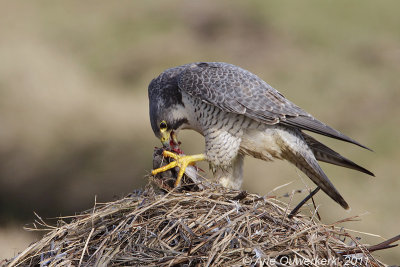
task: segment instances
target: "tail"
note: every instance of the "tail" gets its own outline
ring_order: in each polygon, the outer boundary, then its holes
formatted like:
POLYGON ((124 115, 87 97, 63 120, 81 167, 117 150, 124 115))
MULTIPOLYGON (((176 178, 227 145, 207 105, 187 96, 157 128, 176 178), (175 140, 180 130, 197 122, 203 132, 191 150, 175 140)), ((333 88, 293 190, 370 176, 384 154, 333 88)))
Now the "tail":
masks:
POLYGON ((296 146, 290 146, 290 143, 283 140, 286 145, 286 150, 285 148, 281 156, 293 164, 309 177, 317 186, 321 188, 324 192, 345 209, 349 209, 349 205, 347 203, 334 186, 323 171, 319 165, 313 151, 306 141, 299 132, 298 141, 296 146))
POLYGON ((356 170, 372 176, 376 176, 373 173, 350 160, 344 157, 338 153, 321 143, 312 137, 302 132, 303 137, 308 145, 311 149, 315 157, 318 161, 322 161, 328 163, 344 167, 356 170))

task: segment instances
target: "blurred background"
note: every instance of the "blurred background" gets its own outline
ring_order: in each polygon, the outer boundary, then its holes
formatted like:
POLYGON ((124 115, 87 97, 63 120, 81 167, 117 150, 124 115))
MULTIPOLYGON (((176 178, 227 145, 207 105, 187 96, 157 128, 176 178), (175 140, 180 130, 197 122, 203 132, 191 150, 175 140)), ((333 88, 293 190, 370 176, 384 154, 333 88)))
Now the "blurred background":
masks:
MULTIPOLYGON (((0 258, 10 258, 40 237, 21 228, 35 220, 34 212, 45 218, 72 215, 92 207, 96 196, 98 202, 112 201, 144 186, 147 182, 146 174, 151 170, 153 148, 160 143, 153 135, 148 118, 147 84, 166 68, 197 61, 222 61, 236 64, 253 72, 275 87, 288 98, 318 118, 373 149, 373 153, 343 142, 317 137, 328 145, 374 172, 375 178, 350 170, 322 164, 327 174, 353 209, 347 213, 322 193, 316 197, 323 223, 331 223, 346 217, 361 215, 361 221, 343 224, 347 228, 382 236, 377 238, 355 232, 362 242, 375 243, 399 234, 400 170, 399 138, 400 134, 400 15, 400 1, 349 1, 225 1, 111 1, 102 3, 95 1, 1 1, 0 9, 0 258)), ((286 162, 266 163, 252 159, 246 159, 244 189, 259 194, 280 195, 313 185, 295 167, 286 162), (290 182, 290 184, 274 192, 273 188, 290 182)), ((204 144, 202 137, 192 132, 181 132, 182 149, 188 154, 203 152, 204 144)), ((384 261, 392 264, 400 262, 400 248, 375 253, 384 261)))

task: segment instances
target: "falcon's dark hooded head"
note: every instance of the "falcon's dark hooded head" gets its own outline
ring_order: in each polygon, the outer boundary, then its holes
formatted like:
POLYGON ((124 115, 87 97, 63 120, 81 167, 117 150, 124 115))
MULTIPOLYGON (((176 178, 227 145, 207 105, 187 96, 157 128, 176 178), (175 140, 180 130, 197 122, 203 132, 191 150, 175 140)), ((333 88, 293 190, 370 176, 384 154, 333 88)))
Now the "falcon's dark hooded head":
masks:
POLYGON ((177 80, 179 75, 184 68, 182 65, 181 67, 169 69, 156 78, 152 80, 148 88, 149 104, 150 118, 151 126, 155 135, 159 138, 164 145, 168 144, 172 134, 184 125, 188 123, 188 121, 182 100, 182 95, 178 86, 178 82, 177 80))

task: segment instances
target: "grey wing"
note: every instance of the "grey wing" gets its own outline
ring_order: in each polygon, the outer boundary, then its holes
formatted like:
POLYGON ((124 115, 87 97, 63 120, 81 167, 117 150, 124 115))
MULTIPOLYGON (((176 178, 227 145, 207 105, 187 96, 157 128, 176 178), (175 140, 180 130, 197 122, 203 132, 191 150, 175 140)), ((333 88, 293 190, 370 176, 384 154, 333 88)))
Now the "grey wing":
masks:
POLYGON ((247 71, 236 66, 224 63, 195 63, 186 68, 180 75, 178 82, 179 87, 191 95, 197 97, 226 111, 245 115, 263 123, 271 124, 275 124, 279 122, 287 116, 298 116, 300 113, 306 115, 306 113, 283 97, 279 92, 255 75, 247 71))
POLYGON ((254 74, 237 66, 225 63, 215 62, 211 63, 195 63, 187 65, 178 78, 178 85, 180 89, 195 97, 199 97, 203 101, 216 106, 225 111, 241 114, 263 123, 270 124, 275 124, 280 123, 289 126, 311 131, 334 138, 355 144, 364 148, 368 148, 321 122, 288 100, 274 88, 254 74))

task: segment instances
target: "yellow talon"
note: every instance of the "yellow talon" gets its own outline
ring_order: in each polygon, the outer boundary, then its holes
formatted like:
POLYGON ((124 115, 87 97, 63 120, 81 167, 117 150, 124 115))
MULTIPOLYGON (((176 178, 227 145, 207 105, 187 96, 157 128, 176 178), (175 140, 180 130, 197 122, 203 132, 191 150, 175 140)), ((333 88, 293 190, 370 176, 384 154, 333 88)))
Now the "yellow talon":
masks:
POLYGON ((168 170, 177 166, 180 168, 177 178, 175 182, 175 187, 179 186, 184 173, 186 168, 189 164, 192 164, 197 161, 201 161, 206 159, 205 155, 203 154, 192 155, 186 156, 181 156, 172 152, 164 150, 163 152, 163 156, 166 157, 170 157, 176 160, 172 162, 165 166, 163 166, 159 168, 152 171, 152 175, 156 175, 157 174, 168 170))

